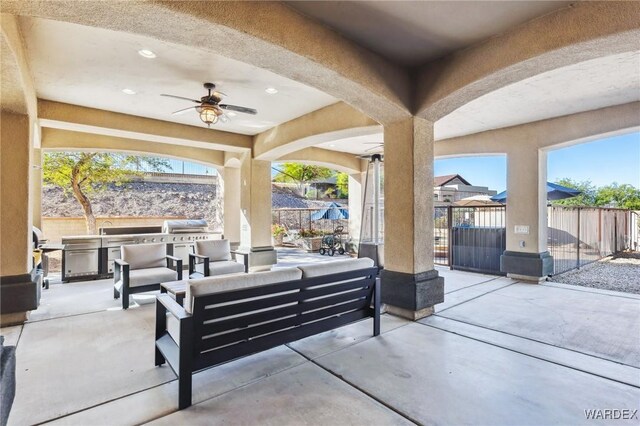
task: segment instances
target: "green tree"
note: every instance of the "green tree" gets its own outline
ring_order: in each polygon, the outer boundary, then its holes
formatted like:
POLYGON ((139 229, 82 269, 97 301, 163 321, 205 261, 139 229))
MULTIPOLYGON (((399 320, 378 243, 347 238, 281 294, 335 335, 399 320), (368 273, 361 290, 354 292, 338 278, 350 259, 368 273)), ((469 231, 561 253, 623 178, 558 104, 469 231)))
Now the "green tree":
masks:
POLYGON ((273 178, 274 182, 295 183, 297 186, 297 191, 299 195, 304 196, 304 189, 306 184, 328 178, 334 175, 334 171, 328 168, 320 166, 308 165, 299 163, 287 162, 280 165, 278 173, 273 178))
POLYGON ((556 200, 551 203, 555 205, 576 206, 596 206, 596 196, 597 188, 589 181, 575 181, 569 178, 563 178, 555 181, 555 183, 566 187, 580 190, 583 193, 578 196, 561 200, 556 200))
POLYGON ((349 189, 348 180, 349 176, 348 174, 343 172, 339 172, 336 176, 336 186, 339 192, 340 199, 341 198, 347 198, 348 196, 348 187, 349 189))
POLYGON ((611 206, 627 209, 640 210, 640 189, 628 184, 624 184, 620 185, 614 182, 613 184, 598 188, 595 197, 595 204, 598 206, 611 206))
POLYGON ((82 207, 86 221, 87 233, 96 234, 96 222, 91 203, 90 196, 95 193, 104 190, 110 184, 121 185, 142 172, 136 170, 143 166, 152 171, 162 171, 170 166, 167 160, 157 158, 107 153, 69 152, 50 152, 44 154, 43 175, 43 182, 61 187, 67 194, 72 193, 74 197, 82 207))

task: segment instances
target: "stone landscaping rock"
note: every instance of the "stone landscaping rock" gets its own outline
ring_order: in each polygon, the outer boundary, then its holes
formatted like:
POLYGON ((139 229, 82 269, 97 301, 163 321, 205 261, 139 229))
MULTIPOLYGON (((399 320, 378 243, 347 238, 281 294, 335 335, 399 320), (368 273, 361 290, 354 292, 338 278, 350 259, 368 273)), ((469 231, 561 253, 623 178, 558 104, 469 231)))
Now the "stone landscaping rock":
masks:
POLYGON ((553 276, 551 281, 561 283, 586 287, 631 293, 640 294, 640 252, 624 252, 616 255, 607 257, 577 269, 561 274, 553 276))

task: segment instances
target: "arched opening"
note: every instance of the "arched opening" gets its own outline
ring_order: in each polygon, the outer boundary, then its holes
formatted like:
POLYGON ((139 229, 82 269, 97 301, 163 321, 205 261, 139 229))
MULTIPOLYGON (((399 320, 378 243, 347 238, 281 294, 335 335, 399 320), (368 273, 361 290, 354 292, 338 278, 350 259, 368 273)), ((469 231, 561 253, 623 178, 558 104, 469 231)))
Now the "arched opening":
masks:
POLYGON ((638 212, 640 205, 640 133, 633 131, 620 134, 592 137, 586 140, 573 141, 548 151, 547 158, 547 181, 579 191, 577 196, 553 200, 549 197, 548 218, 549 227, 548 242, 549 250, 554 259, 554 270, 553 281, 602 289, 636 293, 640 292, 640 282, 635 276, 623 276, 624 265, 632 265, 640 260, 632 253, 623 253, 627 250, 637 251, 640 233, 638 212))
MULTIPOLYGON (((206 221, 206 234, 219 236, 222 232, 224 219, 221 180, 217 168, 210 164, 166 157, 135 154, 129 152, 84 150, 78 151, 44 150, 42 165, 42 190, 41 231, 49 243, 59 244, 71 240, 76 236, 91 235, 98 239, 104 239, 108 236, 118 236, 125 241, 134 241, 139 234, 149 235, 147 243, 163 238, 155 236, 166 232, 165 221, 194 219, 206 221)), ((77 271, 67 268, 61 271, 62 253, 58 252, 49 255, 48 273, 53 276, 53 283, 57 278, 67 282, 77 276, 88 278, 104 278, 112 272, 112 259, 108 258, 111 269, 98 257, 98 271, 89 271, 94 275, 77 275, 77 271)), ((94 256, 102 256, 98 249, 94 256)))
POLYGON ((493 274, 500 274, 500 257, 505 250, 506 238, 505 226, 506 210, 504 205, 491 199, 506 188, 506 156, 469 156, 437 158, 434 163, 434 263, 454 269, 493 274))
POLYGON ((360 215, 353 213, 353 209, 358 210, 362 207, 357 203, 350 204, 349 190, 353 189, 349 184, 349 174, 334 168, 322 166, 308 162, 279 162, 272 164, 272 231, 275 245, 280 247, 284 255, 291 248, 301 249, 309 253, 318 253, 322 255, 339 256, 354 250, 351 241, 357 239, 357 235, 351 235, 351 229, 356 227, 351 222, 360 215))

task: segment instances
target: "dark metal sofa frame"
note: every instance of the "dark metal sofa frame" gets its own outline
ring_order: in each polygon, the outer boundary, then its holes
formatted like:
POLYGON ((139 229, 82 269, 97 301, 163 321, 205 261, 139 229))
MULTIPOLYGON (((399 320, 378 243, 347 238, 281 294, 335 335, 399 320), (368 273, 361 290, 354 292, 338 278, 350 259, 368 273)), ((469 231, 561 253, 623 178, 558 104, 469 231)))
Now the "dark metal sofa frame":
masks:
MULTIPOLYGON (((122 296, 122 309, 128 309, 129 305, 129 295, 132 294, 160 290, 160 283, 155 283, 142 286, 129 287, 129 278, 130 264, 120 259, 114 259, 114 299, 118 299, 122 296), (119 291, 115 288, 115 284, 122 278, 123 284, 121 290, 119 291)), ((171 263, 175 262, 175 269, 178 275, 176 280, 182 280, 182 259, 170 255, 166 255, 167 267, 171 269, 171 263)))
POLYGON ((156 338, 155 365, 159 366, 167 362, 178 377, 179 383, 178 407, 183 409, 192 405, 192 374, 201 370, 345 325, 373 316, 373 336, 380 334, 380 293, 379 282, 376 278, 378 269, 375 267, 328 275, 211 294, 194 297, 191 315, 167 294, 158 295, 156 302, 156 338), (179 345, 167 332, 167 311, 179 321, 179 345))

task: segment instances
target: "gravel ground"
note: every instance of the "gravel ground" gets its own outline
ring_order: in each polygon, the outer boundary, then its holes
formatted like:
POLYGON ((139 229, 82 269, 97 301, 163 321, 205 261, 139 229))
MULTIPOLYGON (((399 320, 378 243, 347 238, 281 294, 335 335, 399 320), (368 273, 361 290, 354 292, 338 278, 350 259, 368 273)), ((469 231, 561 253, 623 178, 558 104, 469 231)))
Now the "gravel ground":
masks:
POLYGON ((610 256, 582 267, 582 268, 553 276, 549 281, 560 283, 601 289, 631 293, 640 294, 640 252, 625 252, 614 256, 610 256))

